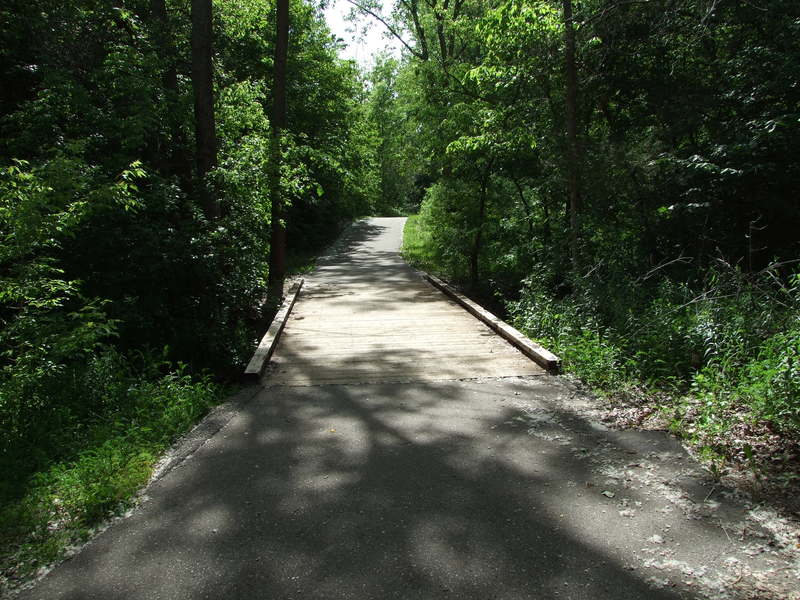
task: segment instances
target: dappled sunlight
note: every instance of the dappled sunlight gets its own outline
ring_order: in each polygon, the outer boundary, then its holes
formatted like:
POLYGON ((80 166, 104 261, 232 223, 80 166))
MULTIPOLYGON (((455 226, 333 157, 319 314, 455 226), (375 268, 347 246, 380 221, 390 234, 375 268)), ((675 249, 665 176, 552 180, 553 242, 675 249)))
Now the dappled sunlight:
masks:
POLYGON ((543 370, 418 276, 398 254, 404 218, 387 218, 364 221, 353 226, 348 236, 306 281, 264 378, 265 385, 311 385, 323 383, 446 380, 486 376, 540 375, 543 370))
MULTIPOLYGON (((468 600, 539 598, 663 600, 712 596, 740 577, 742 561, 765 572, 772 567, 769 554, 752 557, 745 552, 770 539, 764 528, 758 529, 746 508, 719 493, 691 462, 677 441, 661 432, 611 431, 593 418, 592 404, 565 380, 541 374, 513 376, 517 358, 497 362, 497 355, 515 352, 461 310, 453 320, 466 316, 460 338, 447 338, 438 327, 452 308, 421 287, 419 279, 403 285, 428 298, 429 320, 401 317, 408 308, 382 311, 381 304, 397 305, 397 298, 357 292, 375 273, 360 281, 326 283, 299 301, 261 392, 195 454, 150 487, 151 501, 75 559, 89 582, 115 562, 150 569, 156 556, 178 555, 174 581, 163 578, 156 583, 166 598, 201 598, 210 589, 225 589, 229 598, 456 598, 468 600), (374 314, 379 318, 359 325, 360 317, 374 314), (733 544, 729 536, 734 533, 747 543, 733 544)), ((127 581, 113 596, 125 600, 143 597, 150 582, 127 581)), ((62 587, 62 597, 83 598, 84 591, 54 576, 46 584, 62 587)), ((366 240, 376 232, 366 226, 351 233, 366 240)), ((729 600, 745 600, 748 596, 731 594, 729 600)))
POLYGON ((208 506, 192 514, 190 518, 185 521, 186 530, 189 535, 197 536, 198 539, 210 539, 218 535, 226 535, 234 525, 234 518, 226 508, 222 506, 208 506))
MULTIPOLYGON (((680 585, 713 563, 712 558, 736 553, 720 542, 709 522, 684 518, 673 499, 629 476, 652 448, 657 455, 676 445, 651 436, 597 430, 565 401, 562 388, 542 385, 538 379, 506 379, 465 382, 268 388, 180 468, 175 469, 152 487, 152 500, 113 534, 127 541, 113 544, 103 536, 97 540, 103 552, 86 552, 78 557, 88 578, 122 556, 136 568, 168 548, 197 558, 174 567, 181 573, 191 572, 194 587, 188 592, 184 583, 158 582, 177 597, 201 597, 204 586, 224 582, 230 598, 258 596, 310 598, 456 597, 465 599, 550 597, 666 600, 680 597, 675 592, 651 586, 653 575, 680 585), (146 535, 127 535, 138 523, 146 526, 146 535), (671 534, 680 529, 682 545, 671 534)), ((668 481, 674 461, 654 461, 652 477, 668 481)), ((117 591, 117 598, 138 598, 144 587, 117 591)))
MULTIPOLYGON (((445 514, 428 519, 423 518, 414 523, 409 533, 412 550, 412 559, 418 560, 420 564, 428 564, 431 575, 442 581, 450 581, 450 585, 459 579, 468 579, 471 586, 480 582, 488 586, 498 575, 498 568, 485 560, 485 556, 496 553, 501 550, 503 540, 496 540, 486 524, 473 522, 458 516, 450 516, 445 514), (487 544, 487 540, 495 541, 492 545, 487 544)), ((455 503, 464 502, 463 497, 450 499, 455 503)))

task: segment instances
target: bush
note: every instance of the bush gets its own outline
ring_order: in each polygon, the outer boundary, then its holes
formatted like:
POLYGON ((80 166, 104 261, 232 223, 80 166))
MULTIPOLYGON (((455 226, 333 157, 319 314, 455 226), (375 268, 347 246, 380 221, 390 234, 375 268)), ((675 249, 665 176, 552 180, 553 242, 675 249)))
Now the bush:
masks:
POLYGON ((784 428, 800 432, 800 327, 788 332, 774 335, 763 345, 756 360, 747 365, 740 388, 742 395, 750 400, 754 417, 776 423, 784 428))
POLYGON ((666 389, 690 394, 695 398, 676 407, 679 420, 691 421, 691 430, 717 435, 744 419, 788 432, 800 430, 800 336, 797 289, 783 284, 783 280, 770 270, 751 275, 722 264, 709 273, 705 285, 694 289, 663 276, 657 285, 645 289, 634 280, 617 279, 613 288, 609 289, 610 276, 600 275, 601 284, 583 280, 573 286, 573 293, 560 299, 547 290, 544 276, 528 278, 519 300, 507 303, 514 325, 561 356, 565 368, 598 389, 609 392, 628 384, 648 384, 651 389, 666 389))
MULTIPOLYGON (((4 451, 0 458, 0 591, 4 580, 19 578, 59 557, 65 546, 85 538, 90 528, 112 513, 130 505, 138 489, 147 481, 158 458, 174 439, 189 428, 222 397, 220 388, 205 378, 193 379, 179 367, 163 374, 170 366, 154 357, 140 354, 128 357, 107 349, 90 357, 83 369, 74 368, 66 375, 60 373, 63 391, 50 401, 64 400, 67 404, 39 415, 35 428, 30 428, 10 446, 8 437, 3 439, 4 451)), ((55 385, 50 392, 58 393, 55 385)))
POLYGON ((74 409, 81 396, 69 396, 70 382, 75 371, 92 358, 101 346, 115 335, 117 323, 106 315, 106 301, 83 295, 81 280, 67 277, 56 258, 65 239, 75 235, 93 212, 108 204, 134 209, 133 180, 144 175, 135 164, 115 182, 104 181, 96 172, 74 157, 59 155, 36 170, 21 161, 0 173, 0 261, 5 276, 0 282, 0 358, 0 461, 11 454, 18 455, 24 464, 36 463, 40 454, 48 452, 38 444, 29 443, 31 438, 49 447, 41 432, 45 430, 59 431, 68 428, 75 416, 74 409))
POLYGON ((614 344, 608 331, 600 324, 588 306, 581 306, 570 297, 559 300, 547 293, 532 279, 528 279, 519 300, 507 303, 507 307, 514 326, 541 343, 562 358, 564 369, 575 374, 587 383, 602 390, 609 390, 621 383, 625 378, 623 355, 621 349, 614 344))

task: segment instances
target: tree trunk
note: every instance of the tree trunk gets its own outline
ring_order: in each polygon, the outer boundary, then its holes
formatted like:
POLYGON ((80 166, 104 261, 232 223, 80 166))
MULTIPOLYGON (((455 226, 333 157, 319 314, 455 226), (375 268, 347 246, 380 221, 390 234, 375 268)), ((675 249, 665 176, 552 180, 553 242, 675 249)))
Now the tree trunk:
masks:
POLYGON ((192 53, 192 80, 194 95, 195 129, 196 135, 196 172, 204 212, 209 221, 220 216, 219 204, 212 191, 205 182, 205 176, 217 165, 217 142, 215 128, 213 90, 212 41, 212 0, 192 0, 192 33, 191 37, 192 53))
POLYGON ((580 209, 579 178, 580 173, 578 139, 577 134, 577 73, 575 53, 575 35, 572 6, 572 0, 563 0, 563 16, 565 28, 565 74, 566 84, 565 95, 567 147, 567 180, 569 227, 569 239, 570 253, 573 269, 577 271, 579 259, 579 250, 580 226, 579 213, 580 209))
POLYGON ((448 54, 448 47, 446 39, 444 20, 449 8, 449 0, 444 0, 441 10, 435 10, 434 13, 437 24, 436 29, 442 65, 447 65, 449 57, 448 54))
POLYGON ((533 238, 534 234, 533 223, 533 217, 531 208, 525 197, 523 189, 518 179, 511 173, 510 177, 517 190, 524 212, 525 212, 529 238, 533 238))
POLYGON ((281 142, 281 132, 286 127, 287 119, 286 85, 289 21, 289 0, 277 0, 276 11, 276 40, 274 58, 272 124, 271 157, 271 236, 268 295, 276 303, 281 300, 286 270, 286 233, 283 201, 280 188, 281 142))
POLYGON ((551 217, 548 202, 548 197, 542 198, 543 222, 543 244, 545 248, 545 257, 552 251, 553 247, 552 243, 551 222, 551 217))
POLYGON ((166 117, 169 129, 170 137, 168 141, 169 147, 166 152, 167 156, 167 171, 178 176, 184 188, 188 191, 191 179, 191 163, 187 153, 186 141, 181 124, 181 117, 179 105, 179 94, 177 68, 178 57, 168 16, 165 0, 151 0, 151 16, 153 23, 154 39, 159 53, 164 61, 164 70, 162 74, 162 83, 164 90, 166 102, 166 117))
POLYGON ((176 61, 176 52, 174 44, 172 40, 165 0, 151 0, 151 11, 153 22, 154 36, 158 50, 167 65, 162 76, 162 82, 165 89, 171 92, 177 92, 178 88, 176 61))
POLYGON ((482 247, 482 240, 483 228, 485 217, 485 211, 487 195, 488 179, 488 172, 484 174, 481 181, 479 201, 479 206, 478 225, 473 244, 470 257, 470 278, 471 286, 473 290, 477 289, 479 278, 479 258, 482 247))

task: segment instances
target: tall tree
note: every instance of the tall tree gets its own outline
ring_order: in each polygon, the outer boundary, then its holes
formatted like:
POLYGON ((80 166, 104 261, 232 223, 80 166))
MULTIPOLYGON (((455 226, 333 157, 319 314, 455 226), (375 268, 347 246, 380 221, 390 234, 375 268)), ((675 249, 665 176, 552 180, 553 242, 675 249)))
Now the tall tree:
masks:
POLYGON ((205 183, 204 178, 217 164, 217 140, 215 126, 213 88, 212 44, 213 38, 212 11, 212 0, 192 0, 192 32, 191 36, 192 56, 192 80, 194 96, 196 146, 196 166, 203 209, 208 220, 220 217, 220 206, 213 192, 205 183))
POLYGON ((563 0, 563 10, 565 45, 564 56, 565 78, 565 106, 567 149, 567 166, 566 164, 569 220, 569 237, 570 253, 573 269, 578 269, 579 218, 580 203, 579 178, 580 171, 579 160, 579 152, 577 130, 577 71, 575 53, 575 35, 572 0, 563 0))
POLYGON ((289 0, 277 0, 276 9, 276 42, 274 52, 272 126, 271 155, 272 159, 271 176, 271 244, 269 272, 269 294, 273 300, 278 301, 282 295, 282 288, 286 270, 286 230, 283 201, 280 183, 281 153, 281 134, 287 123, 286 81, 289 23, 289 0))
POLYGON ((166 117, 168 124, 170 138, 161 142, 168 145, 167 149, 159 148, 159 154, 166 154, 168 158, 167 171, 178 175, 187 188, 191 178, 191 159, 186 152, 186 140, 181 126, 182 114, 180 110, 180 92, 178 82, 178 72, 177 67, 179 59, 165 0, 151 0, 150 8, 153 34, 155 45, 163 63, 162 68, 162 82, 166 106, 166 117))

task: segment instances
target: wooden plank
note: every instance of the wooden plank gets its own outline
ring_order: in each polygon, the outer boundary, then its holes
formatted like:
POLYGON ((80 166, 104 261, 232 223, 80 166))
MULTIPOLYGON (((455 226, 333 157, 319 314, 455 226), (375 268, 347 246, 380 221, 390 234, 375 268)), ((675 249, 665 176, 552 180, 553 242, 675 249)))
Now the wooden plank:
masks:
MULTIPOLYGON (((365 330, 328 330, 320 328, 299 328, 286 326, 283 336, 295 338, 313 336, 318 340, 323 340, 327 339, 341 343, 348 340, 358 343, 367 343, 371 340, 387 342, 396 340, 401 341, 409 337, 408 331, 417 332, 409 327, 404 331, 400 329, 394 330, 386 330, 378 332, 372 332, 365 330)), ((443 330, 439 329, 426 331, 427 335, 422 337, 428 338, 432 335, 438 335, 439 339, 457 333, 456 328, 443 330)), ((487 332, 491 335, 495 335, 490 329, 475 329, 466 330, 477 337, 488 337, 487 332)))
POLYGON ((279 310, 275 316, 266 333, 260 342, 253 356, 249 362, 245 370, 244 375, 245 379, 259 379, 275 348, 282 332, 287 319, 293 307, 302 287, 304 280, 301 278, 290 290, 288 295, 284 300, 279 310))
POLYGON ((428 365, 422 368, 415 368, 407 365, 385 366, 375 365, 371 368, 365 366, 348 368, 342 365, 337 365, 330 368, 319 368, 318 363, 305 365, 270 365, 270 377, 264 381, 269 385, 301 385, 354 383, 404 381, 475 379, 485 377, 496 377, 497 369, 503 369, 503 377, 525 377, 542 376, 544 372, 541 367, 530 361, 512 360, 514 361, 491 361, 480 363, 479 367, 474 364, 455 364, 445 368, 432 368, 428 365))
MULTIPOLYGON (((421 360, 433 358, 453 365, 472 363, 479 366, 483 363, 503 363, 525 365, 530 365, 530 361, 520 356, 516 351, 509 347, 507 352, 480 353, 436 352, 417 352, 407 351, 402 353, 385 350, 379 354, 368 352, 358 355, 344 353, 337 355, 325 352, 312 354, 305 352, 301 355, 277 359, 272 362, 282 369, 295 367, 319 365, 320 358, 327 358, 325 364, 319 369, 358 368, 363 364, 370 368, 381 368, 394 367, 400 365, 416 365, 421 360)), ((445 370, 449 367, 435 366, 439 370, 445 370)), ((538 370, 540 366, 530 366, 538 370)))
POLYGON ((528 338, 523 334, 482 307, 464 296, 447 284, 430 274, 425 274, 425 278, 433 285, 458 302, 468 311, 483 322, 530 358, 552 373, 557 373, 560 368, 560 358, 528 338))
MULTIPOLYGON (((322 342, 314 342, 294 340, 289 341, 292 346, 290 352, 286 352, 287 355, 329 356, 333 357, 342 355, 355 356, 359 354, 378 353, 391 353, 397 355, 410 355, 433 354, 437 356, 448 355, 469 355, 484 356, 493 354, 517 354, 518 350, 499 337, 499 341, 487 340, 482 346, 482 351, 476 351, 476 340, 472 340, 455 343, 447 340, 433 342, 419 341, 426 346, 424 352, 410 343, 402 344, 389 342, 385 343, 355 344, 347 343, 334 344, 322 342)), ((277 360, 274 355, 272 360, 277 360)))
POLYGON ((446 319, 456 320, 460 315, 453 315, 453 309, 447 304, 445 309, 437 311, 425 310, 418 310, 406 315, 395 316, 383 309, 370 310, 368 308, 357 312, 353 310, 343 311, 328 310, 311 312, 304 307, 302 312, 295 311, 290 319, 292 323, 308 322, 332 324, 357 322, 366 326, 376 323, 398 323, 417 322, 422 320, 436 322, 446 319))

